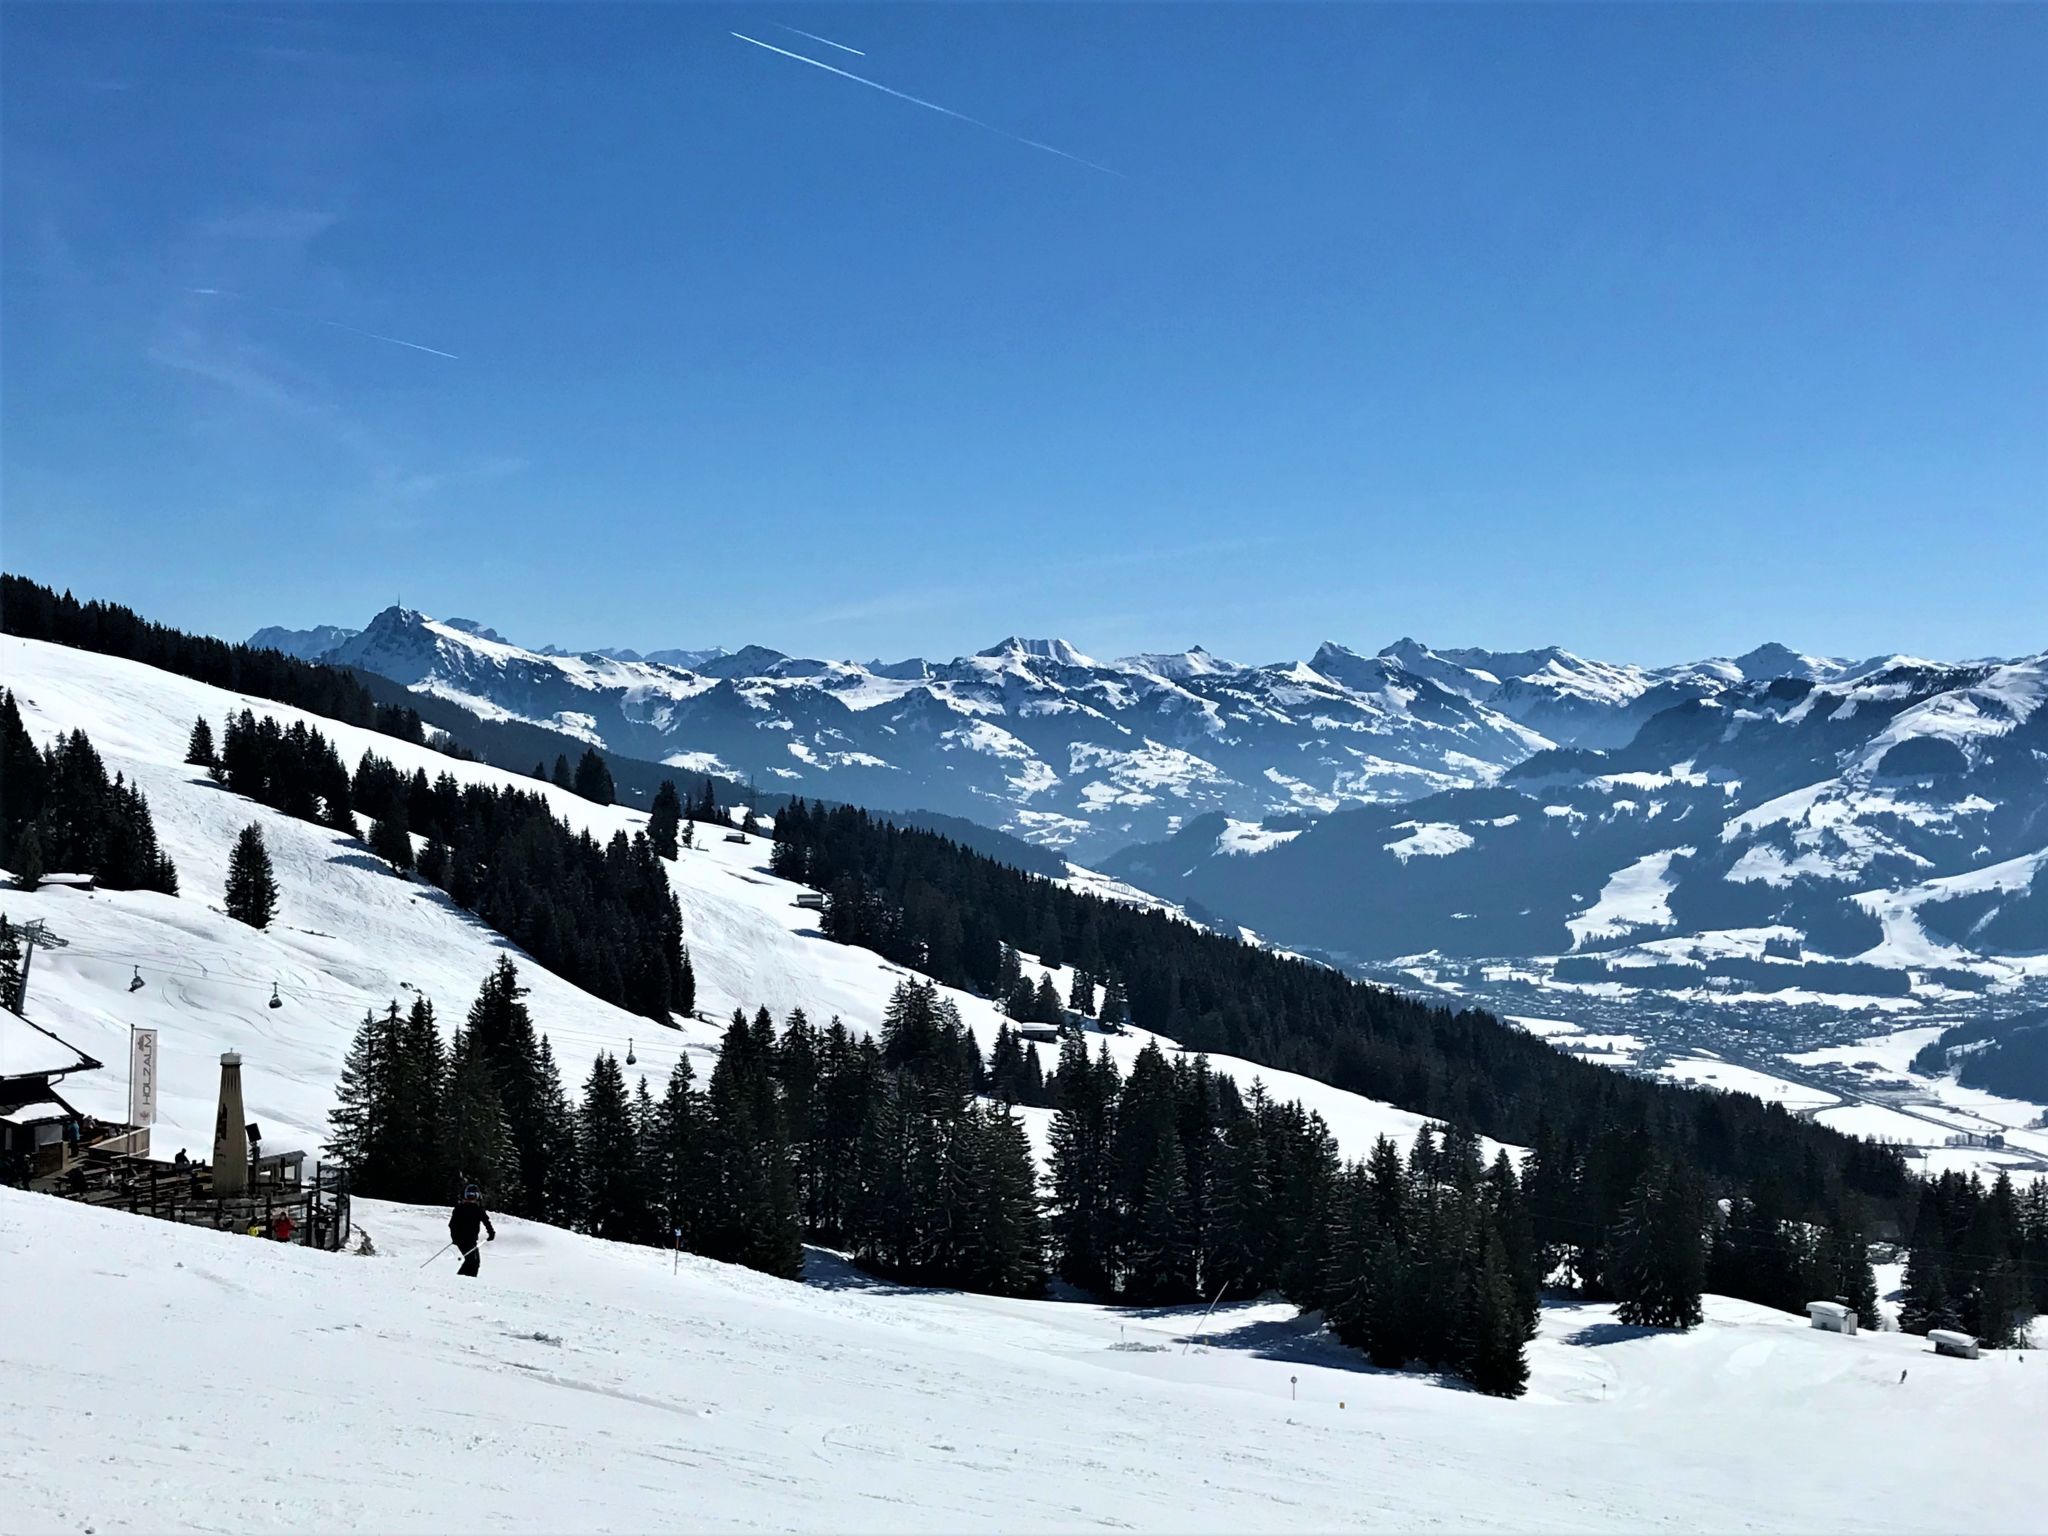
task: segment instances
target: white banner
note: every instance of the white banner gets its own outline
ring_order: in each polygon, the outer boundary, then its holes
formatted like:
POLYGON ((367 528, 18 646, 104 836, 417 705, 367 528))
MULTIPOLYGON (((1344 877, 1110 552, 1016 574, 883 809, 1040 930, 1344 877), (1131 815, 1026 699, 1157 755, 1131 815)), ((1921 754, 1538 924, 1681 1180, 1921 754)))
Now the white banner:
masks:
POLYGON ((129 1124, 134 1127, 153 1126, 157 1105, 157 1059, 158 1031, 152 1028, 131 1029, 131 1070, 129 1124))

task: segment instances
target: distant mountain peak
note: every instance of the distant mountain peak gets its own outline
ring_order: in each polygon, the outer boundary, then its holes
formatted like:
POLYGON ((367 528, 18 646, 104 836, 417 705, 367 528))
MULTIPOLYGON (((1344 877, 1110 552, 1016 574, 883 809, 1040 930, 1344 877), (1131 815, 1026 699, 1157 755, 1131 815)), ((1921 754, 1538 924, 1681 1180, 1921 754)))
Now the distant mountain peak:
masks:
POLYGON ((1185 651, 1176 653, 1143 653, 1122 658, 1117 666, 1177 681, 1244 671, 1242 664, 1219 657, 1198 643, 1185 651))
POLYGON ((488 641, 501 644, 514 644, 507 637, 475 620, 463 618, 450 618, 440 621, 446 626, 488 641))
POLYGON ((993 646, 977 652, 978 656, 990 659, 1002 659, 1016 657, 1050 661, 1063 666, 1094 668, 1098 663, 1062 638, 1029 638, 1013 635, 993 646))
POLYGON ((1846 669, 1848 663, 1836 658, 1814 656, 1798 652, 1778 642, 1768 641, 1731 660, 1747 681, 1766 681, 1784 677, 1798 677, 1818 681, 1836 676, 1846 669))
POLYGON ((302 660, 317 660, 354 637, 360 632, 353 628, 331 625, 317 625, 306 628, 294 629, 279 626, 267 626, 256 631, 246 642, 251 648, 275 650, 302 660))

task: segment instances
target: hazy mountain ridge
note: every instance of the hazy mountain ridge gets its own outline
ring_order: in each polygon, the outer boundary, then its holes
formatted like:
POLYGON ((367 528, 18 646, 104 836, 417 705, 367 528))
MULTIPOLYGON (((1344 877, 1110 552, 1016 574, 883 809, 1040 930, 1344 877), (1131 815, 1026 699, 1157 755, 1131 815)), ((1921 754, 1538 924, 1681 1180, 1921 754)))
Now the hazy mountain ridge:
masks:
MULTIPOLYGON (((1208 814, 1252 824, 1285 813, 1313 815, 1486 787, 1563 747, 1624 750, 1659 713, 1780 676, 1811 684, 1882 670, 1766 645, 1744 655, 1656 669, 1591 660, 1555 646, 1520 652, 1431 647, 1407 638, 1370 655, 1327 641, 1305 661, 1245 665, 1200 648, 1099 661, 1065 640, 1012 636, 969 657, 856 662, 793 656, 764 646, 652 652, 527 650, 473 620, 438 621, 394 607, 320 654, 495 717, 533 721, 624 753, 886 809, 918 807, 959 815, 1089 859, 1166 836, 1208 814)), ((311 646, 318 632, 265 631, 257 639, 311 646)))
POLYGON ((689 668, 615 651, 570 655, 523 649, 473 621, 441 621, 394 607, 324 655, 493 716, 531 720, 623 752, 889 809, 917 806, 969 817, 1048 845, 1093 854, 1169 833, 1188 818, 1219 810, 1241 818, 1399 799, 1487 782, 1552 741, 1502 712, 1383 659, 1325 644, 1310 661, 1247 667, 1197 651, 1101 662, 1063 641, 1012 637, 969 657, 861 663, 798 657, 754 645, 729 653, 699 652, 689 668))
POLYGON ((1532 755, 1491 787, 1332 814, 1299 834, 1248 851, 1244 834, 1212 817, 1153 847, 1128 850, 1107 863, 1118 876, 1286 941, 1368 961, 1429 952, 1463 957, 1609 956, 1572 974, 1622 976, 1629 967, 1781 966, 1785 986, 1802 966, 1844 961, 1891 974, 1879 988, 2000 986, 2048 973, 2048 722, 2048 653, 2013 662, 1952 665, 1900 658, 1838 670, 1831 682, 1792 677, 1746 682, 1659 712, 1623 747, 1605 752, 1569 748, 1532 755))

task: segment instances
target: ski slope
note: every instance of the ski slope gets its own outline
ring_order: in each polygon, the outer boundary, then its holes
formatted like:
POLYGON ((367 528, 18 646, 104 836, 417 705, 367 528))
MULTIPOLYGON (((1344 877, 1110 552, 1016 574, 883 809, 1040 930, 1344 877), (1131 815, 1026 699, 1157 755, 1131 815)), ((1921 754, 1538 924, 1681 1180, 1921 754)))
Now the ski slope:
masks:
MULTIPOLYGON (((0 887, 0 910, 17 923, 42 918, 66 947, 39 950, 33 963, 29 1016, 110 1067, 67 1080, 64 1093, 86 1113, 125 1119, 128 1028, 158 1028, 160 1103, 154 1147, 210 1155, 220 1052, 242 1051, 247 1108, 269 1151, 319 1147, 348 1041, 365 1011, 429 995, 445 1033, 457 1025, 499 955, 515 953, 537 1027, 549 1037, 573 1097, 600 1049, 633 1055, 656 1091, 685 1051, 703 1081, 732 1008, 767 1006, 779 1022, 799 1006, 821 1025, 836 1013, 857 1029, 877 1028, 891 991, 912 972, 818 934, 816 914, 793 905, 800 887, 767 873, 768 841, 732 844, 710 828, 670 866, 698 982, 699 1018, 672 1030, 598 1000, 547 971, 424 882, 395 876, 355 840, 231 795, 182 761, 194 717, 204 714, 215 728, 240 709, 320 728, 350 766, 372 749, 401 768, 545 793, 561 816, 600 839, 645 825, 642 811, 598 806, 554 786, 116 658, 10 636, 0 638, 0 681, 14 689, 29 733, 45 745, 56 732, 84 728, 107 765, 144 789, 161 842, 179 869, 180 895, 0 887), (276 919, 261 933, 224 916, 220 893, 232 840, 250 821, 261 825, 282 894, 276 919)), ((1215 1070, 1322 1113, 1347 1156, 1362 1156, 1382 1131, 1407 1142, 1425 1118, 1306 1078, 1212 1056, 1215 1070)), ((946 989, 986 1051, 1001 1021, 993 1002, 946 989)), ((1125 1068, 1151 1037, 1137 1030, 1106 1043, 1125 1068)), ((1042 1152, 1048 1112, 1023 1112, 1042 1152)), ((1072 978, 1051 972, 1063 997, 1072 978)))
POLYGON ((1607 1306, 1553 1306, 1531 1348, 1531 1394, 1512 1403, 1362 1366, 1282 1305, 1226 1303, 1185 1353, 1200 1313, 1001 1300, 879 1286, 814 1253, 809 1285, 591 1239, 506 1218, 475 1283, 428 1259, 446 1238, 441 1210, 358 1202, 377 1256, 328 1255, 0 1190, 0 1349, 10 1389, 0 1396, 0 1528, 18 1536, 184 1530, 444 1530, 1259 1531, 1438 1528, 1465 1531, 2028 1531, 2048 1508, 2048 1469, 2018 1444, 2048 1413, 2048 1368, 2010 1353, 1971 1362, 1940 1359, 1917 1337, 1816 1333, 1802 1319, 1710 1297, 1706 1325, 1681 1337, 1619 1326, 1607 1306))

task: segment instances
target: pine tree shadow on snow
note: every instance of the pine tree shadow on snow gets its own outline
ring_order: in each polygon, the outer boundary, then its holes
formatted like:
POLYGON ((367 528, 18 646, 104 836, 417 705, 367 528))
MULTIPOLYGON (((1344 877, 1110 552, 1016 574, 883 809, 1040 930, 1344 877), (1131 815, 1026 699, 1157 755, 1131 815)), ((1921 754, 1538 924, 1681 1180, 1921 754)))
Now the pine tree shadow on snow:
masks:
POLYGON ((1203 1333, 1195 1343, 1195 1349, 1233 1350, 1281 1363, 1338 1370, 1357 1375, 1407 1377, 1455 1391, 1474 1391, 1470 1384, 1448 1373, 1419 1369, 1386 1368, 1374 1365, 1364 1353, 1342 1344, 1326 1330, 1318 1314, 1310 1313, 1292 1319, 1258 1320, 1203 1333))
POLYGON ((476 931, 482 939, 497 948, 506 950, 528 965, 540 966, 538 962, 515 941, 490 925, 476 913, 460 905, 445 891, 416 875, 394 871, 388 863, 367 853, 337 853, 329 856, 328 862, 384 874, 402 880, 411 887, 416 898, 433 903, 476 931))
POLYGON ((855 1291, 886 1296, 925 1294, 964 1294, 944 1288, 924 1287, 888 1280, 861 1269, 842 1254, 826 1249, 805 1245, 801 1280, 807 1286, 828 1291, 855 1291))
POLYGON ((1589 1324, 1566 1336, 1563 1342, 1569 1345, 1583 1347, 1600 1347, 1671 1334, 1676 1330, 1608 1321, 1589 1324))

